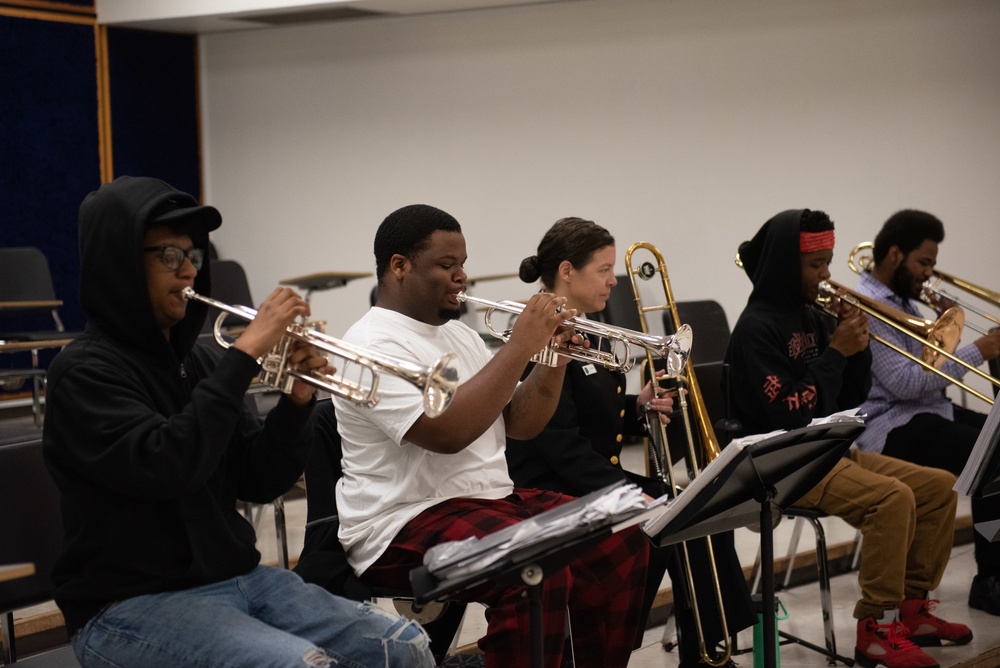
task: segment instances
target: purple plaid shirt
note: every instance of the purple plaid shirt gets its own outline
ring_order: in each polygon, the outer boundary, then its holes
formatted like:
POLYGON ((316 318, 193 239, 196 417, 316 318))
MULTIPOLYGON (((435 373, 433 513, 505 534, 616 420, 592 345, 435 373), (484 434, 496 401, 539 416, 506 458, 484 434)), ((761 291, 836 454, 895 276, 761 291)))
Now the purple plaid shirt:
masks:
MULTIPOLYGON (((953 420, 953 404, 944 393, 951 382, 925 369, 879 342, 872 340, 872 388, 860 411, 865 417, 867 427, 856 443, 864 451, 882 452, 888 434, 897 427, 905 425, 917 414, 926 413, 938 415, 948 420, 953 420)), ((911 300, 903 300, 866 271, 862 275, 856 290, 861 294, 920 318, 925 317, 911 300)), ((922 347, 920 342, 869 315, 869 331, 920 358, 922 347)), ((974 366, 979 366, 984 361, 980 352, 974 344, 968 344, 954 352, 957 357, 974 366)), ((961 378, 967 372, 964 367, 948 359, 941 367, 942 371, 955 378, 961 378)))

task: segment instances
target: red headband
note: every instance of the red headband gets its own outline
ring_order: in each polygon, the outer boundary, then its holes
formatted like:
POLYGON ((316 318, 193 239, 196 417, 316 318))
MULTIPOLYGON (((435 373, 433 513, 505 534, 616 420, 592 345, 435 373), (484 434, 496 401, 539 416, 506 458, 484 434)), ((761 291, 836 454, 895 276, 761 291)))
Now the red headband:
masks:
POLYGON ((800 232, 800 253, 806 253, 824 250, 832 250, 834 247, 834 230, 819 232, 800 232))

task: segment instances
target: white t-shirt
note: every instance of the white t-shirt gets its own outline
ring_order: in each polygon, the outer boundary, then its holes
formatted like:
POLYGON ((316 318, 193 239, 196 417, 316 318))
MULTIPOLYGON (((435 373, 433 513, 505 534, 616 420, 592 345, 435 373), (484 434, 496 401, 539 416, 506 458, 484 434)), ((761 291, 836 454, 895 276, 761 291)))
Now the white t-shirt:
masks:
MULTIPOLYGON (((485 433, 458 454, 437 454, 406 441, 404 435, 424 411, 421 389, 389 373, 382 373, 378 385, 379 402, 372 408, 360 407, 345 399, 333 397, 339 430, 343 443, 343 475, 335 488, 340 525, 339 537, 355 572, 360 575, 383 553, 400 529, 420 512, 447 499, 461 497, 501 499, 514 490, 505 459, 505 427, 500 417, 485 433)), ((471 379, 492 357, 478 333, 459 321, 450 321, 442 326, 428 325, 391 310, 374 307, 344 334, 343 340, 375 352, 429 366, 446 353, 455 352, 460 381, 471 379)))

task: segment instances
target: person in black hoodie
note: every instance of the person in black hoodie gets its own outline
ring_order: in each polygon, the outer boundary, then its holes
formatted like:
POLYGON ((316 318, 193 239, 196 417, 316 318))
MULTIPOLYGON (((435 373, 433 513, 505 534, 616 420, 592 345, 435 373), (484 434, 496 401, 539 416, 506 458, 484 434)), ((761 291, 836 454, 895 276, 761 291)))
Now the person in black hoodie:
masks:
MULTIPOLYGON (((749 242, 741 244, 738 255, 754 289, 733 330, 726 358, 731 368, 729 390, 735 417, 749 434, 800 428, 817 418, 861 405, 871 386, 867 320, 860 311, 836 300, 829 308, 838 313, 837 319, 815 307, 821 282, 829 279, 834 243, 833 223, 823 211, 788 210, 770 219, 749 242)), ((935 602, 926 601, 928 591, 937 588, 950 556, 957 498, 952 473, 853 449, 816 486, 795 504, 841 518, 863 533, 859 582, 862 593, 853 613, 858 620, 855 658, 859 664, 870 668, 880 663, 892 668, 937 668, 937 661, 917 646, 946 643, 965 644, 973 638, 966 625, 947 622, 931 614, 935 602)))
MULTIPOLYGON (((542 433, 530 440, 507 439, 506 459, 515 485, 581 496, 613 483, 634 482, 650 497, 663 496, 667 487, 660 481, 623 469, 620 461, 623 435, 645 435, 645 409, 662 415, 671 411, 673 404, 671 396, 655 397, 649 382, 638 394, 627 394, 625 374, 594 363, 573 360, 567 366, 558 406, 542 433)), ((544 290, 567 298, 567 305, 583 313, 601 312, 617 282, 615 274, 616 253, 614 237, 604 228, 591 221, 572 217, 559 220, 544 234, 535 254, 523 260, 518 271, 522 281, 532 283, 541 279, 544 290)), ((686 579, 680 546, 651 549, 643 611, 644 623, 667 569, 670 573, 678 640, 679 668, 691 668, 703 664, 699 646, 699 632, 686 579)), ((729 636, 755 623, 756 616, 730 532, 711 537, 729 636)), ((701 539, 687 542, 701 620, 701 633, 714 662, 718 662, 717 643, 725 639, 719 614, 706 541, 701 539)))
MULTIPOLYGON (((87 196, 80 207, 81 301, 88 318, 85 331, 54 359, 49 371, 43 445, 46 462, 59 488, 65 533, 64 550, 53 570, 54 597, 65 618, 77 658, 83 666, 231 666, 434 665, 420 627, 368 604, 340 599, 285 570, 261 566, 253 528, 236 509, 237 499, 265 504, 284 492, 299 478, 312 443, 309 421, 314 389, 298 381, 262 422, 244 406, 244 394, 260 367, 257 360, 276 344, 296 317, 309 315, 309 306, 290 289, 277 289, 261 304, 258 314, 229 350, 195 345, 208 307, 182 297, 184 287, 209 296, 208 234, 222 223, 218 211, 154 178, 121 177, 87 196)), ((297 344, 290 362, 300 368, 330 370, 324 357, 311 347, 297 344)))

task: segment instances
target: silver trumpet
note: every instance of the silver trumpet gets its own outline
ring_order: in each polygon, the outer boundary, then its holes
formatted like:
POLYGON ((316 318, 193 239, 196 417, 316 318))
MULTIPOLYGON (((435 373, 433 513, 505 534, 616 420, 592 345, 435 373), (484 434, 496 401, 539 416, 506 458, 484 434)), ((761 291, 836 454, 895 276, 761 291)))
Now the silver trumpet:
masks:
MULTIPOLYGON (((613 326, 579 317, 575 317, 568 321, 578 333, 594 335, 608 342, 608 350, 601 350, 601 346, 588 347, 567 343, 559 345, 550 344, 531 359, 535 362, 555 367, 558 355, 576 360, 595 363, 614 371, 628 372, 635 362, 631 355, 631 346, 636 345, 666 360, 666 377, 675 378, 683 372, 691 350, 693 334, 689 325, 681 325, 672 336, 657 336, 613 326)), ((469 302, 486 307, 485 323, 491 334, 505 342, 510 338, 512 329, 498 330, 492 323, 492 315, 498 311, 517 315, 523 312, 525 305, 519 302, 509 301, 496 302, 470 296, 461 291, 457 296, 459 302, 469 302)))
MULTIPOLYGON (((296 379, 366 407, 374 406, 378 401, 378 384, 381 372, 387 372, 408 382, 422 390, 424 411, 432 419, 444 412, 454 397, 458 383, 458 372, 453 363, 455 357, 453 353, 444 354, 435 364, 428 367, 359 348, 311 327, 307 324, 293 323, 287 327, 286 334, 272 351, 259 360, 262 366, 258 381, 288 394, 296 379), (323 374, 316 370, 303 372, 289 366, 292 341, 300 341, 341 359, 343 363, 334 363, 335 367, 342 370, 335 374, 323 374), (347 378, 347 371, 352 369, 354 378, 347 378)), ((197 300, 222 311, 216 319, 213 330, 214 338, 221 347, 228 348, 231 344, 222 335, 223 322, 229 314, 252 322, 257 313, 255 309, 240 305, 230 305, 199 294, 186 287, 182 292, 185 300, 197 300)))

